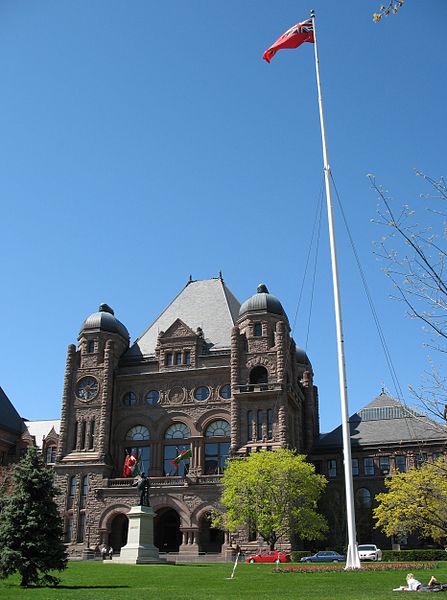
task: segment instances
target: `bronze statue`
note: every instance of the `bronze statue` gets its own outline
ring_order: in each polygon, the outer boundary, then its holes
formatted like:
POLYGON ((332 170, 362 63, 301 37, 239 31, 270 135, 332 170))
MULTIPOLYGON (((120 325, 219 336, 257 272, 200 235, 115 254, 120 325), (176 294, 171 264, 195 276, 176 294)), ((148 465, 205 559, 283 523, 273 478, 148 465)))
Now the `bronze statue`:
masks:
POLYGON ((149 480, 146 476, 144 472, 139 474, 137 481, 132 484, 133 487, 137 487, 137 491, 140 496, 140 501, 139 506, 150 506, 149 493, 149 480))

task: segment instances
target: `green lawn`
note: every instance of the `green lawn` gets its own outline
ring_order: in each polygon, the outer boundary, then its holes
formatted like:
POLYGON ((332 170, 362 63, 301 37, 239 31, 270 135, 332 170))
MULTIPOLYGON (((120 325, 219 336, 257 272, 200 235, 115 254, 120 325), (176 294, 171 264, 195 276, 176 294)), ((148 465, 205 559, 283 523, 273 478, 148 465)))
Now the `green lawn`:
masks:
MULTIPOLYGON (((238 564, 234 580, 229 579, 232 569, 232 564, 204 564, 136 566, 105 564, 93 562, 72 562, 62 576, 61 585, 56 588, 22 589, 19 585, 19 578, 15 576, 0 582, 0 599, 15 600, 64 600, 68 599, 97 600, 227 600, 320 599, 339 600, 353 599, 378 600, 397 597, 392 589, 404 583, 406 571, 374 572, 369 571, 313 573, 272 573, 272 565, 254 565, 238 564)), ((447 563, 443 562, 432 571, 412 569, 420 581, 427 582, 432 572, 440 581, 447 582, 447 563)))

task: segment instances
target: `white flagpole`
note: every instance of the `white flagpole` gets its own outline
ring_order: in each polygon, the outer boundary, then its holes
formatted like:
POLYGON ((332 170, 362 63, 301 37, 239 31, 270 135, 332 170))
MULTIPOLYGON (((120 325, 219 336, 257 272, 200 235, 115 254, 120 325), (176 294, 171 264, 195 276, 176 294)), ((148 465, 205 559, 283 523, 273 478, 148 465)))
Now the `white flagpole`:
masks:
POLYGON ((337 339, 339 382, 341 403, 343 444, 344 466, 348 532, 348 548, 346 564, 346 569, 360 569, 360 562, 357 545, 352 470, 349 419, 348 408, 346 374, 344 354, 344 346, 337 262, 330 180, 330 167, 328 161, 323 106, 321 90, 317 41, 315 19, 315 12, 311 10, 311 16, 313 27, 315 58, 317 84, 323 155, 329 232, 332 266, 333 289, 337 339))

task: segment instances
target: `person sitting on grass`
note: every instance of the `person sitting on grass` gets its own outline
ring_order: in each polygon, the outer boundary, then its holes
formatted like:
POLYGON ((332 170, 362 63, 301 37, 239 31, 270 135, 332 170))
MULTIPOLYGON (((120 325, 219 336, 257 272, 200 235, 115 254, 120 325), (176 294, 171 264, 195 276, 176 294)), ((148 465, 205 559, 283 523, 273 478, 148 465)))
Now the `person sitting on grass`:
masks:
POLYGON ((396 588, 392 591, 407 591, 428 592, 432 592, 447 591, 447 584, 440 584, 437 579, 433 575, 430 579, 427 585, 424 585, 419 581, 415 578, 413 573, 408 573, 406 577, 407 585, 396 588))

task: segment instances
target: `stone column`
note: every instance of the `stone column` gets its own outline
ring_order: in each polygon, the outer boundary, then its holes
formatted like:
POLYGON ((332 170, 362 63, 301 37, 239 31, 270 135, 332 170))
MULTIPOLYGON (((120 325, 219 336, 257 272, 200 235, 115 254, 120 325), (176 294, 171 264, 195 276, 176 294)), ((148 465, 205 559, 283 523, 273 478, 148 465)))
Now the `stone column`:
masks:
POLYGON ((230 371, 232 395, 230 407, 230 416, 231 434, 230 453, 236 452, 240 445, 240 420, 239 409, 235 394, 237 394, 237 385, 240 383, 239 378, 239 368, 240 354, 239 343, 240 339, 238 326, 234 326, 231 335, 231 348, 230 371))
POLYGON ((182 544, 179 549, 179 555, 190 555, 198 556, 199 552, 198 540, 199 534, 198 530, 193 528, 181 528, 182 536, 182 544))
POLYGON ((276 337, 277 359, 277 383, 282 385, 285 381, 285 326, 284 322, 280 321, 276 324, 276 337))
POLYGON ((104 369, 101 404, 101 412, 98 435, 98 448, 100 456, 100 460, 104 462, 109 448, 108 446, 110 423, 111 399, 113 388, 113 340, 107 340, 104 353, 104 369))
POLYGON ((68 434, 69 429, 68 425, 68 421, 70 417, 70 412, 69 408, 71 398, 74 367, 76 353, 76 349, 75 345, 71 344, 68 347, 66 363, 62 401, 60 432, 59 442, 57 454, 57 463, 72 449, 67 447, 69 443, 68 434))

